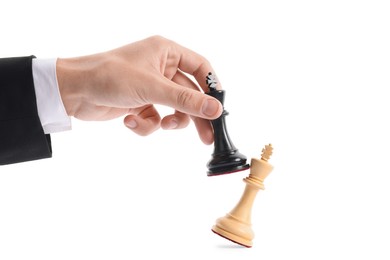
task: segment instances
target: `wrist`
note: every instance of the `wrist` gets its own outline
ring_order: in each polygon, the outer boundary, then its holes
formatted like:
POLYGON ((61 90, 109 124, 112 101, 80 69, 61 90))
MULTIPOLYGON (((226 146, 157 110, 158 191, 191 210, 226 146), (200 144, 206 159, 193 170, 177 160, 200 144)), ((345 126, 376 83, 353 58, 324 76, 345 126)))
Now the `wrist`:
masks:
POLYGON ((75 116, 87 94, 85 91, 87 89, 86 85, 91 73, 84 64, 83 58, 65 58, 67 59, 57 58, 56 69, 58 85, 61 97, 66 111, 69 116, 75 116))

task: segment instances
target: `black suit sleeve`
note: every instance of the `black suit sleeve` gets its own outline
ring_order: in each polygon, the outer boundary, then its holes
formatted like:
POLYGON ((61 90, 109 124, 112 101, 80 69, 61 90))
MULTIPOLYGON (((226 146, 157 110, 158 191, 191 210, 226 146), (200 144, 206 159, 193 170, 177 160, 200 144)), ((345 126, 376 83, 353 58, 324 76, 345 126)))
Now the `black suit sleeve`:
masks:
POLYGON ((5 58, 0 59, 0 165, 8 164, 51 157, 52 153, 50 135, 45 135, 38 115, 32 71, 32 62, 33 56, 27 57, 5 58))

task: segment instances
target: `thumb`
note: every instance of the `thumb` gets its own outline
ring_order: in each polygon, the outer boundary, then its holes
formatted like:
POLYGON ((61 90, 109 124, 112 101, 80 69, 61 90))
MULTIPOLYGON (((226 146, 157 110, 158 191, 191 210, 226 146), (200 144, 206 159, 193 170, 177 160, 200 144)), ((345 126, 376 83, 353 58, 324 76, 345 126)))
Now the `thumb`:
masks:
POLYGON ((210 120, 218 118, 221 114, 223 109, 221 103, 216 99, 208 95, 202 93, 198 91, 186 88, 181 88, 179 89, 175 88, 174 93, 171 98, 171 106, 177 110, 193 116, 199 117, 210 120))
POLYGON ((218 118, 221 114, 223 110, 223 106, 217 99, 213 97, 196 90, 190 88, 184 87, 173 82, 169 82, 169 86, 164 88, 164 93, 161 95, 156 95, 157 103, 169 106, 177 110, 190 115, 210 120, 218 118))

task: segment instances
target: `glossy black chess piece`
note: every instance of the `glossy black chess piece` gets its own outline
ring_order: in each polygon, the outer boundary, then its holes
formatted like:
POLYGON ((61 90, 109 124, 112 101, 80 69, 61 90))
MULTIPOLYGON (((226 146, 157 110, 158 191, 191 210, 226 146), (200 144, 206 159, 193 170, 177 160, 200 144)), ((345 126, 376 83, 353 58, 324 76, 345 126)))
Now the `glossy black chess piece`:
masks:
MULTIPOLYGON (((208 170, 207 175, 212 176, 226 174, 240 171, 248 169, 250 167, 247 163, 247 159, 245 155, 241 154, 231 141, 229 135, 227 131, 225 118, 229 113, 224 109, 220 117, 216 119, 211 121, 214 133, 214 151, 212 155, 212 158, 208 161, 207 166, 208 170)), ((207 94, 214 97, 224 104, 225 92, 224 90, 216 90, 217 82, 215 76, 210 72, 207 77, 206 82, 208 84, 209 90, 207 94)))

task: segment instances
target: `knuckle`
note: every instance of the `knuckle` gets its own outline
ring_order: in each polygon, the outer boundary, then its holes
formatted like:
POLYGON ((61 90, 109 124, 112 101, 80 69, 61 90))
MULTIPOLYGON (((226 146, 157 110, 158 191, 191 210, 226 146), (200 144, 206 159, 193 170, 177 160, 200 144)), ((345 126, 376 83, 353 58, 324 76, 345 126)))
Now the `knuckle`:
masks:
POLYGON ((159 35, 154 35, 149 38, 151 41, 160 42, 164 40, 165 38, 159 35))
POLYGON ((180 90, 176 98, 176 101, 179 106, 185 108, 183 107, 187 107, 191 106, 194 102, 194 94, 189 91, 185 89, 181 90, 180 90))
POLYGON ((169 41, 165 38, 159 35, 155 35, 150 37, 148 38, 150 39, 148 39, 152 46, 158 47, 162 46, 168 42, 169 41))
POLYGON ((159 35, 155 35, 153 36, 152 36, 147 39, 151 47, 158 52, 161 51, 168 50, 174 50, 177 44, 173 41, 163 37, 159 35))

